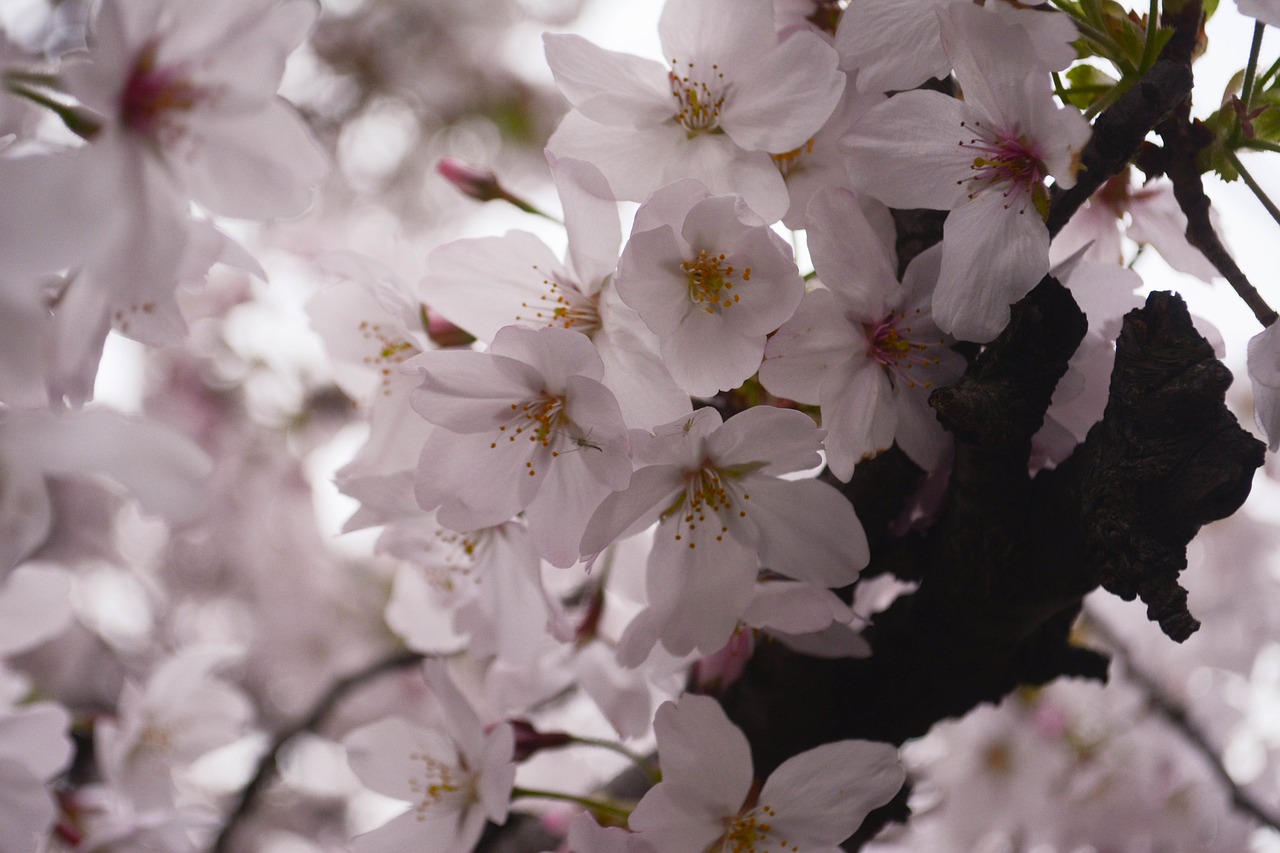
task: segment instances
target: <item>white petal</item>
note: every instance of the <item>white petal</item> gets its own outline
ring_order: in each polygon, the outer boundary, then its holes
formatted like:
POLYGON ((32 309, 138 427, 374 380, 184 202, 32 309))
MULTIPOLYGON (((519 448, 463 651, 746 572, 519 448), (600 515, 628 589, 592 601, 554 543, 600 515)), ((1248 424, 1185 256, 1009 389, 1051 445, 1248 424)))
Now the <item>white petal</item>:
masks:
POLYGON ((634 128, 657 124, 671 118, 674 112, 666 68, 654 61, 601 48, 578 35, 545 33, 543 37, 546 58, 560 91, 571 104, 585 116, 597 122, 634 128))
POLYGON ((845 85, 844 74, 838 70, 839 55, 822 38, 811 32, 797 31, 755 62, 735 81, 735 87, 726 101, 719 125, 736 143, 746 149, 785 152, 801 146, 820 129, 835 109, 845 85))
POLYGON ((746 505, 748 518, 758 531, 757 545, 763 565, 795 579, 833 588, 852 583, 869 560, 869 551, 864 531, 850 503, 830 485, 814 480, 789 481, 766 477, 752 477, 749 486, 750 499, 746 505))

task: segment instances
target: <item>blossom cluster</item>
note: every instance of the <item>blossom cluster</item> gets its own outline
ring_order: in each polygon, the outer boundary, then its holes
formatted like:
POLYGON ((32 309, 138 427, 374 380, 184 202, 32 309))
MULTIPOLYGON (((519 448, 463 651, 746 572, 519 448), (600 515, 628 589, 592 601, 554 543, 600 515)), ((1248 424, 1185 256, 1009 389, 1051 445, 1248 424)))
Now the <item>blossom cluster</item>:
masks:
MULTIPOLYGON (((344 401, 354 401, 365 432, 333 480, 356 507, 343 532, 373 531, 371 553, 338 557, 317 531, 301 456, 343 432, 324 421, 265 439, 207 366, 234 361, 220 332, 263 270, 253 225, 303 214, 325 179, 329 157, 302 115, 279 95, 287 63, 322 12, 315 0, 100 0, 80 30, 49 17, 38 42, 5 39, 0 181, 12 203, 0 213, 0 679, 0 847, 20 853, 253 848, 464 853, 537 799, 575 804, 538 812, 554 848, 571 853, 835 850, 914 776, 948 792, 950 804, 882 845, 1083 844, 1068 821, 972 828, 962 815, 1008 793, 951 784, 959 773, 1013 779, 1014 751, 1039 732, 1061 752, 1021 774, 1047 802, 1089 762, 1072 749, 1064 716, 1087 702, 1066 690, 1021 698, 968 720, 970 745, 1018 725, 1006 743, 934 762, 926 740, 899 759, 898 745, 845 738, 806 749, 762 772, 743 733, 716 701, 766 642, 824 659, 874 655, 862 631, 901 589, 882 576, 858 583, 872 556, 867 534, 847 495, 861 465, 889 451, 903 456, 925 483, 893 529, 900 534, 937 516, 953 450, 928 398, 961 378, 970 355, 1000 336, 1015 305, 1049 274, 1067 285, 1089 324, 1034 443, 1037 468, 1060 464, 1101 418, 1121 315, 1137 304, 1141 278, 1123 264, 1126 239, 1155 247, 1174 267, 1209 280, 1216 271, 1180 234, 1186 222, 1166 183, 1114 178, 1055 236, 1046 224, 1052 197, 1074 186, 1092 127, 1058 79, 1077 60, 1078 21, 1055 4, 998 0, 666 0, 658 27, 665 62, 609 51, 576 34, 547 33, 542 47, 567 110, 544 149, 564 236, 562 253, 529 229, 444 242, 399 268, 353 251, 300 250, 320 288, 305 307, 344 401), (110 337, 154 347, 164 375, 141 416, 92 402, 110 337), (289 815, 288 793, 253 816, 247 804, 272 772, 293 792, 342 804, 313 819, 289 815), (603 746, 643 771, 649 787, 632 798, 603 791, 621 765, 591 765, 566 748, 603 746), (901 246, 897 216, 910 209, 936 212, 943 239, 922 251, 901 246), (263 736, 311 707, 331 736, 285 750, 263 736), (360 663, 391 653, 377 688, 328 719, 360 663), (317 784, 307 767, 324 760, 338 768, 317 784)), ((1261 426, 1280 443, 1276 326, 1248 346, 1261 426)), ((1199 840, 1229 805, 1189 784, 1187 832, 1153 835, 1155 845, 1199 840)), ((483 173, 447 161, 441 171, 466 192, 549 218, 483 173)), ((1175 798, 1150 797, 1152 780, 1183 782, 1187 764, 1151 762, 1123 804, 1140 804, 1155 822, 1175 798)), ((1248 830, 1232 822, 1212 843, 1229 850, 1248 830)), ((1075 792, 1080 815, 1102 810, 1093 791, 1075 792)), ((1095 784, 1125 784, 1114 755, 1095 784)), ((1272 4, 1241 1, 1241 10, 1268 22, 1272 4)))

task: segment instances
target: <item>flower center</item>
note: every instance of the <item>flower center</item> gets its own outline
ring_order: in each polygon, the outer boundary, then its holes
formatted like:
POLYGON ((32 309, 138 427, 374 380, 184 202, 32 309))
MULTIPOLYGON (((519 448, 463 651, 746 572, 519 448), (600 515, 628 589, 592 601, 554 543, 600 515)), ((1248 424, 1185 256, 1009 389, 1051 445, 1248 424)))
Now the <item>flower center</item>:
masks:
POLYGON ((562 284, 553 275, 545 274, 535 265, 534 270, 543 276, 542 285, 548 290, 532 303, 523 301, 520 306, 530 313, 516 316, 515 320, 541 326, 573 329, 589 336, 601 328, 601 320, 598 307, 598 297, 586 295, 573 284, 562 284))
POLYGON ((120 112, 123 125, 138 133, 154 137, 165 131, 173 114, 192 110, 204 93, 184 78, 180 69, 173 67, 156 67, 156 46, 152 43, 141 51, 131 71, 120 98, 120 112))
POLYGON ((387 329, 378 322, 361 321, 358 325, 358 330, 363 339, 373 344, 373 354, 364 356, 361 363, 378 371, 383 396, 391 396, 391 380, 397 366, 418 352, 417 347, 403 338, 395 331, 387 329))
POLYGON ((815 142, 812 138, 801 146, 788 152, 770 155, 784 178, 788 177, 794 172, 800 171, 803 167, 803 162, 806 156, 812 154, 815 142))
POLYGON ((956 183, 967 185, 970 200, 989 190, 998 189, 1005 200, 1004 208, 1019 207, 1019 213, 1024 213, 1028 199, 1042 217, 1047 216, 1048 194, 1044 186, 1047 170, 1035 144, 1024 135, 1007 131, 994 131, 975 121, 971 123, 961 122, 962 127, 972 130, 977 136, 957 144, 972 151, 976 154, 970 166, 973 175, 956 183))
POLYGON ((700 133, 712 133, 721 132, 718 125, 720 110, 724 103, 723 76, 716 65, 712 64, 710 83, 699 79, 695 72, 694 62, 687 63, 682 73, 680 61, 673 58, 671 62, 672 69, 668 74, 671 91, 677 107, 675 120, 685 127, 690 137, 700 133))
MULTIPOLYGON (((714 535, 715 541, 722 541, 729 528, 726 522, 745 517, 747 512, 739 508, 735 516, 733 511, 738 505, 737 500, 750 501, 750 495, 727 486, 725 482, 738 476, 739 469, 747 471, 759 466, 731 466, 727 469, 720 469, 704 463, 699 469, 684 472, 685 488, 660 515, 660 521, 676 517, 675 541, 697 538, 700 524, 706 525, 709 515, 712 521, 703 530, 701 535, 714 535)), ((689 549, 695 549, 696 542, 688 541, 689 549)))
POLYGON ((455 768, 427 754, 415 752, 410 754, 410 760, 421 764, 421 777, 415 775, 408 780, 410 790, 420 799, 413 809, 419 821, 424 821, 432 807, 442 801, 449 795, 458 792, 461 787, 461 781, 455 775, 455 768))
MULTIPOLYGON (((916 368, 927 368, 938 364, 941 359, 927 355, 930 347, 943 345, 943 340, 925 341, 913 339, 911 326, 905 324, 909 316, 894 311, 877 323, 865 325, 869 342, 867 356, 882 365, 895 382, 905 383, 906 387, 915 387, 919 384, 926 388, 931 387, 931 382, 922 379, 918 384, 911 372, 916 368)), ((917 309, 912 314, 918 316, 921 310, 917 309)))
POLYGON ((728 853, 764 853, 777 843, 780 850, 793 849, 786 842, 776 839, 771 835, 772 825, 769 820, 774 814, 773 810, 766 805, 731 820, 726 819, 726 832, 717 850, 728 853))
POLYGON ((713 255, 704 250, 699 252, 695 260, 681 262, 681 267, 687 276, 689 300, 693 303, 699 305, 708 313, 714 314, 731 307, 739 301, 739 295, 731 293, 735 285, 732 279, 737 273, 742 282, 750 281, 751 269, 746 266, 739 275, 734 266, 726 263, 726 255, 722 253, 713 255))

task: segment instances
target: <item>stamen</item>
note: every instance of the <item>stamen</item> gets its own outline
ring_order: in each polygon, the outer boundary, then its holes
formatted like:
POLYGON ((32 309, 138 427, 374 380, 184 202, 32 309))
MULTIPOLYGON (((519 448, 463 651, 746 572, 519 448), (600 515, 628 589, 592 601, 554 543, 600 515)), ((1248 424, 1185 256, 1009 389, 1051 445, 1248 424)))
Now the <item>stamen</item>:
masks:
MULTIPOLYGON (((740 294, 730 293, 735 287, 732 279, 736 272, 734 265, 726 263, 727 257, 724 253, 712 255, 703 249, 694 261, 681 261, 681 269, 685 272, 688 283, 688 295, 691 302, 702 306, 706 312, 714 314, 731 307, 740 301, 740 294)), ((750 268, 745 268, 740 275, 742 283, 750 280, 750 268)))
POLYGON ((694 63, 688 63, 686 72, 681 74, 679 60, 673 58, 671 62, 672 70, 668 73, 671 91, 677 107, 675 120, 685 127, 691 137, 700 133, 720 133, 718 122, 721 108, 724 102, 724 76, 717 65, 712 65, 709 81, 700 80, 694 73, 694 63))

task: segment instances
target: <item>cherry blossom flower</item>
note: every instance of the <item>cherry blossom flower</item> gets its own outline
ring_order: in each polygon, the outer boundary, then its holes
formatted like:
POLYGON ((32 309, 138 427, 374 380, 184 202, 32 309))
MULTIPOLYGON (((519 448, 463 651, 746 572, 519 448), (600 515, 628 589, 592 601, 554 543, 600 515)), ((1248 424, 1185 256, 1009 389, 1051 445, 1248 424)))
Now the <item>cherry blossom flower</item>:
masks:
POLYGON ((951 210, 945 224, 941 270, 933 301, 935 323, 958 338, 986 342, 995 337, 1008 321, 1010 305, 1030 291, 1049 269, 1049 236, 1043 220, 1048 198, 1045 179, 1052 176, 1060 187, 1072 186, 1079 153, 1090 136, 1090 126, 1076 110, 1055 105, 1048 76, 1038 70, 1031 43, 1023 31, 969 4, 952 4, 939 11, 944 45, 964 91, 964 102, 932 91, 905 91, 869 111, 862 124, 847 137, 853 184, 893 207, 951 210))
POLYGON ((213 749, 230 743, 242 734, 253 713, 248 697, 238 688, 212 675, 212 671, 233 656, 227 649, 191 649, 174 655, 157 666, 143 686, 126 684, 121 700, 118 720, 101 722, 95 727, 95 744, 99 761, 108 780, 141 809, 172 807, 174 803, 172 772, 213 749))
POLYGON ((615 392, 629 428, 649 428, 690 412, 689 398, 676 385, 658 355, 656 339, 631 308, 622 302, 612 282, 621 242, 621 227, 616 202, 601 172, 588 162, 550 157, 552 172, 563 206, 569 248, 562 263, 539 238, 525 231, 510 231, 505 236, 460 240, 439 247, 428 258, 428 271, 419 288, 423 303, 485 342, 491 341, 500 328, 510 324, 570 329, 590 337, 604 365, 603 383, 615 392))
MULTIPOLYGON (((1115 264, 1123 264, 1122 235, 1140 244, 1150 244, 1173 269, 1195 276, 1203 281, 1212 282, 1220 273, 1186 238, 1187 219, 1174 195, 1171 182, 1164 180, 1151 181, 1139 187, 1132 186, 1128 169, 1105 183, 1076 213, 1053 240, 1050 257, 1055 263, 1064 261, 1079 249, 1088 245, 1084 258, 1115 264)), ((1211 216, 1216 222, 1216 209, 1211 209, 1211 216)))
POLYGON ((668 0, 658 26, 670 70, 655 61, 604 50, 575 35, 544 35, 547 58, 560 89, 573 106, 548 144, 556 156, 581 158, 598 164, 619 198, 640 201, 660 186, 685 178, 697 178, 717 194, 737 192, 768 222, 779 220, 788 207, 786 188, 769 154, 792 151, 812 137, 832 113, 845 83, 834 49, 813 32, 797 31, 777 41, 771 0, 668 0))
POLYGON ((847 739, 826 744, 788 759, 769 776, 756 796, 752 796, 753 775, 749 745, 744 735, 731 723, 717 702, 709 697, 688 694, 659 708, 654 722, 663 779, 642 798, 627 823, 641 838, 665 853, 703 853, 710 850, 765 851, 783 849, 797 853, 829 853, 851 836, 871 810, 888 802, 899 790, 905 777, 893 745, 847 739))
POLYGON ((479 839, 486 820, 500 824, 506 821, 515 774, 513 729, 505 722, 486 730, 469 703, 450 678, 444 661, 429 661, 423 666, 427 684, 442 709, 440 728, 426 729, 399 718, 388 718, 353 731, 343 739, 351 766, 364 784, 376 791, 411 804, 407 810, 381 827, 357 837, 351 844, 356 853, 377 853, 390 850, 437 850, 443 853, 469 853, 479 839))
POLYGON ((943 461, 949 439, 926 402, 930 390, 955 380, 963 369, 963 359, 949 349, 947 340, 932 322, 930 304, 938 268, 939 249, 928 250, 913 261, 900 285, 896 278, 894 252, 873 228, 853 194, 841 189, 819 195, 810 207, 809 248, 824 288, 808 292, 795 315, 770 338, 760 372, 761 383, 774 395, 821 406, 828 466, 839 479, 848 481, 856 463, 888 448, 895 441, 920 466, 930 471, 943 461))
POLYGON ((637 666, 658 640, 672 654, 713 653, 726 643, 753 600, 758 568, 762 565, 791 578, 827 588, 850 584, 868 560, 867 542, 851 506, 830 486, 812 479, 786 480, 779 475, 814 467, 821 435, 807 416, 797 411, 756 406, 724 422, 713 408, 701 408, 687 419, 660 427, 648 435, 635 431, 632 437, 638 468, 629 487, 606 498, 588 523, 582 543, 583 554, 598 553, 619 537, 660 521, 647 570, 648 607, 630 624, 620 644, 620 661, 637 666))
POLYGON ((679 386, 692 395, 706 397, 738 386, 759 368, 767 336, 793 314, 803 294, 803 284, 787 244, 747 207, 741 196, 714 196, 697 181, 687 180, 670 185, 653 194, 638 210, 632 233, 618 263, 617 286, 621 298, 635 309, 658 338, 662 359, 679 386))
POLYGON ((589 339, 566 329, 507 326, 497 334, 488 352, 436 351, 421 354, 407 365, 421 372, 423 382, 411 400, 416 412, 438 427, 423 445, 416 494, 423 509, 438 509, 441 524, 463 532, 500 524, 523 510, 540 554, 555 566, 569 566, 579 558, 578 544, 591 512, 608 493, 627 486, 631 471, 627 434, 615 396, 600 382, 604 367, 589 339))

